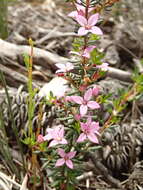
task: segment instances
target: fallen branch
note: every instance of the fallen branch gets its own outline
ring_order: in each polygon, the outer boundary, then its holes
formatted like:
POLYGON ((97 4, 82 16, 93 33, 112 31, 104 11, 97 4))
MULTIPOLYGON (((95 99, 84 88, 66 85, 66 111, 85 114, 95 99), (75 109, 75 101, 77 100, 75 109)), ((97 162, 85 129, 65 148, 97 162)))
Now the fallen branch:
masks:
POLYGON ((110 66, 107 72, 106 76, 110 76, 109 77, 113 78, 126 82, 133 82, 132 77, 131 79, 132 74, 129 72, 118 69, 111 67, 110 66))
MULTIPOLYGON (((36 48, 35 46, 34 51, 34 57, 33 55, 34 60, 34 64, 40 65, 47 69, 50 68, 52 69, 55 68, 55 63, 62 63, 67 62, 67 59, 63 57, 57 55, 48 51, 42 50, 44 49, 36 48)), ((29 54, 30 50, 30 46, 24 45, 18 45, 10 43, 1 39, 0 40, 0 47, 3 47, 1 48, 0 49, 0 56, 1 58, 6 57, 8 57, 12 59, 17 61, 21 56, 22 61, 23 59, 22 55, 25 54, 29 54)))

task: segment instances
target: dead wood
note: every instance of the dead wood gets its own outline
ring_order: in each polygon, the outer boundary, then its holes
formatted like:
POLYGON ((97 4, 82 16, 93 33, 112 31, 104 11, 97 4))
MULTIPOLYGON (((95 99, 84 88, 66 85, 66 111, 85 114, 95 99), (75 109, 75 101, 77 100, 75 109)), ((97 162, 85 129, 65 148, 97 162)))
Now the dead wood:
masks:
POLYGON ((130 72, 124 71, 120 69, 112 68, 114 67, 109 67, 108 71, 107 72, 106 76, 110 76, 109 77, 113 78, 126 82, 133 82, 133 80, 131 78, 132 74, 130 72))
MULTIPOLYGON (((24 65, 23 56, 23 54, 29 54, 30 52, 30 47, 25 45, 16 45, 0 39, 0 49, 0 69, 4 74, 6 78, 7 84, 10 86, 17 87, 21 84, 26 84, 27 82, 27 71, 24 65)), ((34 62, 34 68, 33 75, 37 76, 38 79, 38 75, 41 80, 42 80, 46 82, 48 81, 48 74, 55 70, 55 63, 63 63, 69 60, 65 58, 57 55, 48 51, 43 50, 39 48, 34 48, 34 54, 33 58, 34 62)), ((39 86, 33 80, 33 84, 35 88, 36 87, 39 86)))
MULTIPOLYGON (((12 60, 16 60, 19 58, 17 57, 22 57, 23 54, 29 54, 30 50, 30 46, 22 45, 18 45, 10 43, 1 39, 0 40, 0 47, 3 47, 0 50, 0 57, 8 57, 12 59, 12 60)), ((34 48, 34 59, 38 60, 34 63, 38 63, 38 65, 44 66, 46 69, 46 67, 55 68, 54 64, 59 62, 62 63, 67 61, 67 59, 63 57, 57 55, 48 51, 43 50, 39 48, 34 48)))

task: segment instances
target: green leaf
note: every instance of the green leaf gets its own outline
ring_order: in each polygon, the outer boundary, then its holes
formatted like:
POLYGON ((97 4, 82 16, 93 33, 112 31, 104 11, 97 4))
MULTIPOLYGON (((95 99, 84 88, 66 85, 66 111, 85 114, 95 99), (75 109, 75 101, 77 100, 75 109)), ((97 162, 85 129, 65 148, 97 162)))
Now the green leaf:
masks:
POLYGON ((67 186, 67 190, 75 190, 75 189, 74 185, 69 183, 67 186))
POLYGON ((30 58, 28 54, 24 54, 23 56, 24 58, 24 62, 26 66, 27 70, 29 70, 29 58, 30 58))
POLYGON ((73 127, 78 133, 80 133, 80 123, 79 122, 75 122, 75 125, 74 123, 73 127))

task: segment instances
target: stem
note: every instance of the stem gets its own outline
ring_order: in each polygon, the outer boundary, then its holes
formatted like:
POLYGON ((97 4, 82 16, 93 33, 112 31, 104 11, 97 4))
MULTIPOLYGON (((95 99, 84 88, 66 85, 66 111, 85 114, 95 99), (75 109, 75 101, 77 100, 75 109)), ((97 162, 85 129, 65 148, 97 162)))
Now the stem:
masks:
MULTIPOLYGON (((134 84, 133 86, 124 98, 124 99, 121 100, 118 106, 119 108, 127 102, 129 98, 133 96, 134 98, 136 96, 138 92, 137 91, 137 84, 134 84)), ((119 109, 116 110, 114 110, 108 119, 105 123, 102 129, 101 128, 101 133, 103 133, 105 129, 109 128, 111 126, 113 117, 115 116, 114 111, 116 112, 116 116, 120 111, 119 109)))
POLYGON ((28 113, 29 119, 29 136, 32 137, 32 126, 33 112, 33 108, 34 110, 33 105, 33 95, 32 80, 32 74, 33 58, 33 44, 32 40, 29 40, 30 46, 31 48, 29 60, 28 76, 29 81, 28 79, 28 86, 29 96, 29 100, 28 105, 29 103, 28 108, 29 106, 28 110, 29 114, 28 113))

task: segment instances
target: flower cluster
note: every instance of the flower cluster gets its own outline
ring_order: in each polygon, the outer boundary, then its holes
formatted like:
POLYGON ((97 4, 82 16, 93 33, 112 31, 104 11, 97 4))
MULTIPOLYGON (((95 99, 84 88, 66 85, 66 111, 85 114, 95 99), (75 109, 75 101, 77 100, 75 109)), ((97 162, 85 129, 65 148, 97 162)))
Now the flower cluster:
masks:
MULTIPOLYGON (((100 105, 97 99, 98 93, 99 95, 99 90, 98 86, 90 86, 90 83, 84 83, 84 79, 86 78, 88 70, 86 68, 91 65, 88 64, 92 51, 96 50, 96 45, 88 43, 88 38, 85 38, 90 34, 99 35, 103 35, 102 30, 96 25, 99 19, 99 13, 92 14, 93 8, 87 5, 87 7, 82 5, 81 1, 77 0, 75 4, 76 10, 70 13, 69 16, 73 18, 77 22, 79 26, 78 33, 79 37, 83 37, 84 45, 81 45, 79 51, 70 51, 70 53, 78 56, 81 58, 81 62, 79 66, 82 71, 81 73, 78 73, 76 66, 72 63, 68 62, 64 64, 58 63, 56 65, 57 69, 56 73, 64 78, 69 81, 73 81, 74 85, 72 86, 76 87, 76 91, 71 95, 65 95, 67 94, 62 95, 61 101, 65 107, 69 108, 72 106, 74 109, 74 114, 71 110, 72 115, 74 119, 79 125, 80 129, 78 131, 79 134, 76 133, 76 143, 81 143, 88 139, 92 143, 99 143, 98 139, 99 133, 99 122, 93 121, 93 115, 96 110, 100 109, 100 105), (71 72, 73 75, 75 70, 80 76, 80 80, 78 83, 74 83, 74 78, 71 77, 71 72)), ((55 166, 57 167, 61 166, 65 164, 68 168, 73 169, 73 164, 71 160, 76 155, 76 151, 70 151, 66 153, 65 151, 67 146, 69 145, 68 151, 77 147, 71 147, 71 143, 69 143, 65 136, 66 131, 64 125, 59 125, 52 128, 47 128, 47 134, 44 136, 40 134, 37 140, 39 144, 45 141, 48 141, 49 147, 58 146, 63 146, 64 149, 58 147, 57 153, 61 158, 57 160, 55 166)), ((106 63, 98 64, 94 63, 93 66, 95 65, 97 72, 101 70, 108 70, 108 64, 106 63)), ((67 129, 69 131, 69 125, 67 129)))

